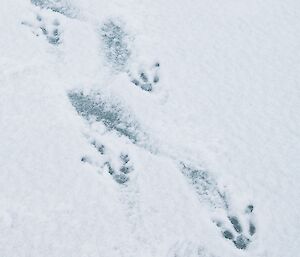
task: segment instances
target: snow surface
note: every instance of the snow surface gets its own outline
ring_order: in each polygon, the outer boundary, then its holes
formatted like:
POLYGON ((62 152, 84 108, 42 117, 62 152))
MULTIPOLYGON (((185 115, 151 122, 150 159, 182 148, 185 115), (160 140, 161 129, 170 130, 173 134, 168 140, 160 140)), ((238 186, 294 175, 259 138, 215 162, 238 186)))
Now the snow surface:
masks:
POLYGON ((184 1, 116 0, 105 1, 87 0, 5 0, 1 2, 0 19, 0 256, 7 257, 58 257, 121 257, 231 257, 235 256, 266 257, 299 256, 300 235, 300 158, 300 69, 300 2, 295 0, 264 0, 223 1, 193 0, 184 1))

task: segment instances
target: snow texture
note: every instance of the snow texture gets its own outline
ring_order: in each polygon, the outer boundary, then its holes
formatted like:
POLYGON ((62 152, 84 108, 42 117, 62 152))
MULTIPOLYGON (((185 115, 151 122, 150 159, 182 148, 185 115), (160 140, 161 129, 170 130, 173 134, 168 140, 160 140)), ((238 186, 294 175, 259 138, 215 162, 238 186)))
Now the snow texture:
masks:
POLYGON ((3 0, 0 12, 0 237, 0 256, 19 257, 97 257, 292 257, 299 256, 300 234, 299 209, 300 157, 300 65, 300 2, 295 0, 195 1, 105 0, 3 0))

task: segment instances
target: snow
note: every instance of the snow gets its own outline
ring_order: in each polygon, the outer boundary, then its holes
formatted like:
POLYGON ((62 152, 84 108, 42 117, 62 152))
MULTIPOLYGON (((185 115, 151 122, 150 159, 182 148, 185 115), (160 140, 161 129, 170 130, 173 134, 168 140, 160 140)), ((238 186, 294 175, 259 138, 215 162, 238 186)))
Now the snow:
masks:
POLYGON ((20 257, 27 256, 117 257, 121 256, 210 257, 238 256, 265 257, 298 256, 300 225, 299 207, 300 129, 299 52, 300 24, 298 20, 300 8, 298 1, 234 1, 182 1, 114 0, 110 1, 80 0, 15 0, 2 2, 0 32, 0 256, 20 257))

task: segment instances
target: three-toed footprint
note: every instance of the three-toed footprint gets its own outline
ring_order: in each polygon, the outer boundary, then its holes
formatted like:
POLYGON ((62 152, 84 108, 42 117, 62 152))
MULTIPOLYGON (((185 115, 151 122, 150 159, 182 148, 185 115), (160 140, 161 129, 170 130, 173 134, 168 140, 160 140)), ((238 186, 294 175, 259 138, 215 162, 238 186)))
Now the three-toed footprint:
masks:
POLYGON ((129 175, 128 175, 133 169, 132 165, 129 163, 130 161, 128 154, 121 153, 120 157, 121 163, 122 163, 120 168, 118 169, 113 168, 111 163, 110 162, 106 162, 105 165, 108 170, 108 172, 113 178, 117 183, 121 184, 125 184, 129 179, 129 175))
POLYGON ((32 32, 38 37, 42 35, 46 38, 49 43, 53 45, 57 45, 61 43, 61 35, 62 33, 60 27, 60 23, 58 19, 55 19, 51 21, 49 19, 45 18, 38 14, 37 13, 35 20, 32 22, 23 21, 22 24, 27 26, 31 28, 32 32))
POLYGON ((221 229, 222 234, 225 239, 232 241, 236 248, 241 249, 246 249, 249 244, 252 240, 252 238, 256 232, 256 227, 253 222, 253 216, 254 206, 251 204, 246 207, 244 215, 244 218, 246 218, 246 222, 248 227, 245 230, 244 228, 240 221, 240 220, 237 216, 233 215, 228 215, 227 217, 228 221, 221 221, 219 220, 215 221, 216 225, 221 229), (231 225, 232 228, 227 228, 226 223, 231 225))
MULTIPOLYGON (((129 182, 129 173, 133 171, 133 166, 128 154, 126 153, 121 152, 119 156, 118 157, 120 164, 119 166, 115 166, 111 160, 111 158, 106 158, 102 159, 105 160, 103 164, 101 164, 100 158, 98 161, 96 156, 88 156, 86 155, 81 158, 82 163, 88 163, 94 166, 99 166, 103 168, 107 173, 111 175, 114 180, 119 184, 125 184, 128 180, 129 182)), ((96 149, 99 154, 99 157, 104 156, 108 157, 106 152, 106 148, 103 144, 98 141, 94 139, 90 141, 90 143, 96 149)))
POLYGON ((128 72, 129 78, 130 78, 132 83, 140 88, 145 91, 151 91, 153 90, 153 86, 159 82, 160 78, 159 76, 160 64, 161 63, 157 62, 149 68, 147 72, 145 69, 141 69, 136 73, 138 74, 133 74, 130 72, 128 72))

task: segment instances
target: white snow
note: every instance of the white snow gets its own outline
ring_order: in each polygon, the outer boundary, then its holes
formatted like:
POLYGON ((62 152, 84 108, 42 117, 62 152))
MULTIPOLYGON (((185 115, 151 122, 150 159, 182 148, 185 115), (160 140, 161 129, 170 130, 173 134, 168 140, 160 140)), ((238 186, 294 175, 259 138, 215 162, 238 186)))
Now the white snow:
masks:
POLYGON ((3 0, 0 12, 0 255, 6 257, 70 257, 176 257, 227 257, 238 256, 261 257, 299 257, 300 233, 300 174, 300 92, 299 88, 300 76, 300 4, 297 0, 189 1, 112 0, 108 1, 84 0, 35 0, 33 5, 30 0, 3 0), (101 29, 108 20, 119 26, 120 48, 115 55, 129 51, 129 59, 120 64, 109 58, 101 29), (95 92, 100 94, 105 107, 87 101, 101 115, 88 119, 74 107, 69 96, 70 92, 82 92, 83 99, 93 98, 95 92), (224 230, 230 230, 236 243, 241 234, 249 239, 245 249, 238 249, 232 240, 223 237, 224 230), (145 73, 150 82, 158 75, 151 92, 144 91, 139 85, 147 84, 139 74, 145 73), (243 230, 239 232, 235 230, 228 217, 237 217, 243 230), (132 130, 137 134, 137 141, 123 135, 132 130), (117 183, 119 176, 130 179, 123 184, 117 183), (248 228, 251 222, 257 231, 252 235, 248 228), (245 210, 248 205, 254 205, 253 213, 245 210), (137 87, 131 81, 136 78, 140 83, 137 87), (122 168, 130 172, 124 175, 122 168))

